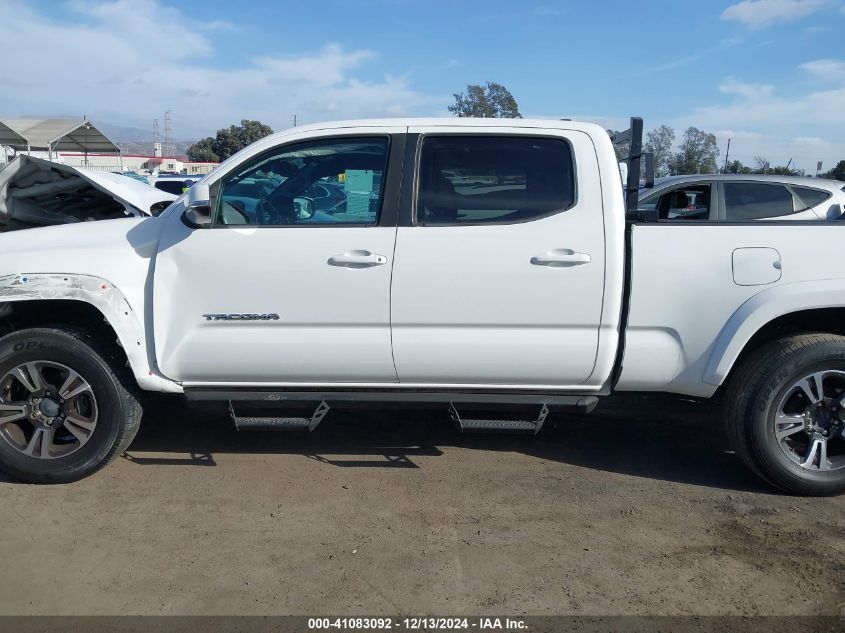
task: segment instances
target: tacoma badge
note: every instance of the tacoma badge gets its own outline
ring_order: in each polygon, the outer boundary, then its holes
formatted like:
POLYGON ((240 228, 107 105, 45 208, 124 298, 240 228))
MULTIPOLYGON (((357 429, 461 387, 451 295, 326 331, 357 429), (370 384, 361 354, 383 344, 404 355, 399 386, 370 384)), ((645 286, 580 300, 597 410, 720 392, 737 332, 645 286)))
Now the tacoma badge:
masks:
POLYGON ((262 321, 279 320, 279 315, 275 313, 266 313, 262 314, 252 313, 215 313, 213 314, 203 314, 202 316, 208 321, 262 321))

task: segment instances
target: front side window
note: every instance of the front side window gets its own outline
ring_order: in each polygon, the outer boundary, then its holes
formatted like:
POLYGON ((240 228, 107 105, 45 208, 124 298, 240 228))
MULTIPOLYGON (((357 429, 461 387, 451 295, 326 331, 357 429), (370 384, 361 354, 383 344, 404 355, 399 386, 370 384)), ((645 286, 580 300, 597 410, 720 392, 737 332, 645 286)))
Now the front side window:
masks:
POLYGON ((416 222, 421 225, 498 224, 523 222, 543 217, 572 206, 575 199, 575 186, 572 154, 569 144, 561 139, 508 136, 433 136, 424 138, 420 163, 420 181, 416 211, 416 222))
POLYGON ((784 186, 779 184, 745 182, 724 182, 725 209, 727 221, 743 221, 772 218, 791 214, 795 211, 792 193, 784 186))
POLYGON ((661 192, 656 192, 643 198, 639 203, 640 209, 652 210, 656 209, 658 213, 658 218, 662 220, 708 220, 710 216, 711 194, 711 184, 689 183, 661 192))
POLYGON ((378 222, 388 153, 388 139, 384 137, 328 139, 300 143, 284 147, 255 159, 246 166, 224 177, 221 183, 215 225, 312 226, 333 224, 372 225, 378 222))

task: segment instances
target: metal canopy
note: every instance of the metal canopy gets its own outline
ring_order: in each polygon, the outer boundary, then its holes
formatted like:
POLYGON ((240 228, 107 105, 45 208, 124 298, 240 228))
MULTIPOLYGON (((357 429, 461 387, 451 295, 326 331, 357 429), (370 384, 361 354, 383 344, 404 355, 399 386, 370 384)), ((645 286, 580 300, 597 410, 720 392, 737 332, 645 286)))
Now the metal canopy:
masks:
POLYGON ((0 119, 0 145, 6 145, 18 151, 36 150, 49 152, 62 151, 70 151, 88 153, 119 153, 120 149, 89 121, 74 119, 45 119, 22 118, 18 119, 0 119))
POLYGON ((22 146, 26 150, 26 140, 16 132, 1 121, 0 122, 0 145, 13 147, 17 148, 22 146))

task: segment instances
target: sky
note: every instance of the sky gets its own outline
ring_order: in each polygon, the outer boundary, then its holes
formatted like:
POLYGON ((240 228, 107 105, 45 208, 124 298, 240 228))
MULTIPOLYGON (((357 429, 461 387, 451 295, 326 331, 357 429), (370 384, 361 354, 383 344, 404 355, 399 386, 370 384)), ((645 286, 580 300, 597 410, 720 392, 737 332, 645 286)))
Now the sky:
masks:
POLYGON ((681 132, 691 125, 716 134, 723 161, 727 138, 731 138, 731 157, 751 165, 758 154, 774 165, 789 161, 813 174, 819 159, 827 169, 845 156, 845 0, 654 0, 553 1, 325 0, 314 2, 199 0, 0 0, 0 116, 88 116, 92 121, 151 130, 153 119, 171 109, 176 140, 194 140, 245 118, 262 120, 278 131, 292 125, 339 119, 396 116, 448 116, 447 106, 468 83, 500 82, 512 91, 524 117, 580 118, 620 130, 631 115, 643 116, 647 129, 666 123, 681 132))

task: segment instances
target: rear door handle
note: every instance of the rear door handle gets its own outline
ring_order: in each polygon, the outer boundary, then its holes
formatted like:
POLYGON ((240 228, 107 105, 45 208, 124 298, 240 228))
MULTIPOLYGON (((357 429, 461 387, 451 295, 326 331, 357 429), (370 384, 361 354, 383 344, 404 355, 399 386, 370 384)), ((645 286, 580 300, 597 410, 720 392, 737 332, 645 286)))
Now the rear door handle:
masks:
POLYGON ((330 257, 327 263, 332 266, 351 268, 366 268, 383 265, 387 262, 387 258, 383 255, 375 254, 365 250, 353 250, 330 257))
POLYGON ((576 252, 570 249, 555 249, 545 253, 531 257, 530 263, 536 265, 554 267, 570 267, 590 263, 592 257, 586 253, 576 252))

